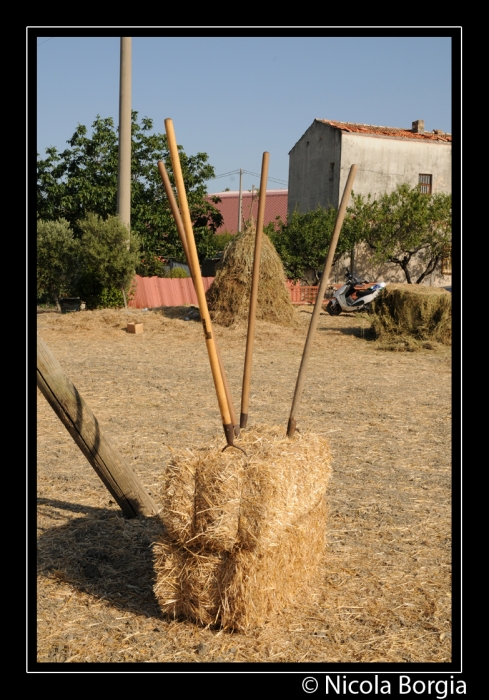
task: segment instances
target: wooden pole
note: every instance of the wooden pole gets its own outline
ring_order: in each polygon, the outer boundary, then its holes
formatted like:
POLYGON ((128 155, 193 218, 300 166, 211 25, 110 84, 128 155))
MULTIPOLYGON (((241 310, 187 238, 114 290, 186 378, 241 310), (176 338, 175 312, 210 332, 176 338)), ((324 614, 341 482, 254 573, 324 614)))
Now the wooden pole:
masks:
POLYGON ((131 75, 132 49, 132 37, 120 37, 120 79, 119 102, 119 134, 118 169, 117 212, 122 222, 130 229, 131 200, 131 75))
MULTIPOLYGON (((195 272, 192 267, 184 226, 173 191, 170 180, 163 161, 158 161, 158 167, 172 211, 182 245, 191 274, 195 289, 196 287, 195 276, 195 272)), ((232 399, 229 385, 223 364, 217 341, 215 339, 216 348, 221 372, 234 430, 236 436, 239 436, 239 426, 237 422, 237 418, 232 399)))
POLYGON ((268 175, 269 153, 264 151, 263 155, 259 197, 258 217, 256 227, 256 231, 254 255, 252 274, 252 283, 250 295, 250 303, 248 321, 248 327, 245 360, 243 379, 240 421, 240 427, 244 429, 247 425, 251 375, 253 348, 256 314, 260 268, 261 249, 267 185, 268 175))
MULTIPOLYGON (((120 37, 120 79, 119 102, 119 132, 118 165, 117 214, 128 230, 127 249, 130 250, 131 188, 131 152, 132 138, 131 134, 132 126, 131 95, 132 49, 132 37, 120 37)), ((125 308, 127 308, 127 300, 125 288, 121 288, 125 308)))
POLYGON ((292 406, 287 428, 287 434, 290 439, 294 435, 296 428, 296 417, 304 385, 308 361, 322 306, 322 302, 330 274, 333 260, 340 232, 346 211, 358 165, 353 164, 351 167, 338 212, 324 268, 322 277, 309 327, 295 389, 292 406))
POLYGON ((116 449, 102 432, 97 420, 71 381, 67 378, 58 362, 42 338, 38 334, 37 339, 37 385, 42 393, 72 437, 99 477, 129 519, 140 515, 151 516, 158 514, 158 508, 139 480, 116 449))
POLYGON ((183 178, 172 119, 165 119, 165 126, 176 185, 189 253, 190 265, 195 274, 194 284, 199 306, 211 369, 226 438, 228 446, 233 445, 234 431, 218 358, 210 316, 208 310, 200 269, 190 215, 183 178))

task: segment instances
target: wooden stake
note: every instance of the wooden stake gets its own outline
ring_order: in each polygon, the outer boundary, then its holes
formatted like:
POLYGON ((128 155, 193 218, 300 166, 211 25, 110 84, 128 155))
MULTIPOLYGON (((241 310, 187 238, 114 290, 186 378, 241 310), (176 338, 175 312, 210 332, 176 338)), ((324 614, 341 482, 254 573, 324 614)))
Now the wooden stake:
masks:
MULTIPOLYGON (((195 289, 196 288, 195 277, 195 273, 192 267, 190 257, 184 226, 173 191, 167 171, 163 162, 159 160, 158 165, 159 170, 171 208, 185 255, 191 274, 195 289)), ((237 418, 232 399, 229 385, 223 364, 222 359, 216 339, 215 343, 223 382, 233 425, 234 429, 235 435, 239 437, 239 426, 237 422, 237 418)))
POLYGON ((292 406, 287 428, 287 434, 289 438, 294 435, 296 428, 296 417, 301 398, 305 380, 308 361, 320 313, 322 306, 322 302, 330 274, 335 251, 350 195, 358 166, 354 164, 351 167, 338 212, 324 268, 323 273, 310 323, 297 380, 293 400, 292 406))
POLYGON ((152 516, 158 514, 158 508, 139 480, 115 448, 103 433, 97 420, 71 381, 67 378, 58 362, 44 341, 37 335, 37 385, 53 409, 99 477, 128 518, 141 515, 152 516))
POLYGON ((248 327, 244 369, 242 391, 241 411, 240 418, 240 427, 244 429, 247 425, 251 375, 253 348, 256 314, 260 268, 261 248, 266 196, 266 190, 268 175, 269 153, 264 151, 263 155, 260 185, 258 217, 256 229, 254 256, 252 274, 252 283, 250 295, 250 304, 248 320, 248 327))
POLYGON ((189 253, 190 266, 194 273, 194 284, 199 306, 210 364, 226 439, 229 446, 233 445, 234 430, 219 363, 210 316, 208 310, 201 274, 185 189, 172 119, 165 119, 165 126, 176 185, 189 253))

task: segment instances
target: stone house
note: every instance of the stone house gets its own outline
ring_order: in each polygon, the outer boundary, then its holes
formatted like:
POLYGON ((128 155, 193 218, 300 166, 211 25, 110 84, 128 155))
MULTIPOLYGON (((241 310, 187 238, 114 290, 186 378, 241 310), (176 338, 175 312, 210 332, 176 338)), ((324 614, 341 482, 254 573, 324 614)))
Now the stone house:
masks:
MULTIPOLYGON (((289 152, 288 211, 289 215, 296 207, 302 212, 310 211, 318 206, 338 208, 352 163, 357 164, 358 169, 352 190, 357 194, 377 196, 394 191, 397 185, 407 183, 412 187, 418 185, 427 193, 452 193, 451 151, 452 135, 436 130, 430 132, 424 131, 424 120, 413 121, 411 129, 376 126, 316 119, 289 152)), ((403 273, 397 265, 373 266, 369 252, 365 248, 358 246, 350 263, 358 273, 371 279, 390 281, 405 281, 403 273)), ((442 286, 452 284, 449 269, 448 256, 439 270, 425 280, 427 284, 442 286)), ((341 282, 346 260, 333 272, 341 282)))

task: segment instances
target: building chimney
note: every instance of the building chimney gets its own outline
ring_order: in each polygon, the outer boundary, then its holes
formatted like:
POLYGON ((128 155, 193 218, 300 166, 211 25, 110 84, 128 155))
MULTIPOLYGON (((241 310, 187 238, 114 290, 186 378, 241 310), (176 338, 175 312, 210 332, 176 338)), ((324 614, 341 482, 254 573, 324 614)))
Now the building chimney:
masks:
POLYGON ((412 123, 412 130, 410 130, 414 133, 420 133, 420 134, 424 133, 424 120, 417 120, 413 122, 412 123))

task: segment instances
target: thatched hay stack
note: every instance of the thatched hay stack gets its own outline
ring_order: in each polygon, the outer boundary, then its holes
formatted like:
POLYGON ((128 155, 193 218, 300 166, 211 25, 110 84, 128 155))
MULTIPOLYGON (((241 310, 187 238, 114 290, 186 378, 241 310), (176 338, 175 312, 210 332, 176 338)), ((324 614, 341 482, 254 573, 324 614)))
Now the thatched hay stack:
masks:
POLYGON ((317 567, 324 550, 326 511, 325 493, 331 472, 331 457, 327 440, 313 434, 298 435, 292 440, 285 438, 283 428, 264 428, 243 432, 239 444, 246 450, 248 457, 235 450, 222 451, 222 441, 209 449, 203 449, 174 460, 168 472, 164 491, 162 517, 167 527, 167 534, 155 547, 155 564, 157 575, 155 593, 164 612, 189 618, 203 624, 218 624, 225 628, 245 630, 271 620, 285 606, 296 602, 306 594, 314 580, 317 567))
POLYGON ((373 309, 372 326, 376 336, 386 348, 391 349, 414 351, 422 347, 429 348, 433 347, 433 343, 451 344, 452 318, 452 295, 445 289, 419 285, 397 284, 389 284, 374 302, 373 309))
MULTIPOLYGON (((241 322, 247 322, 249 311, 256 229, 254 223, 248 223, 242 232, 236 235, 226 248, 214 281, 207 293, 207 301, 213 322, 225 326, 229 326, 241 322)), ((262 239, 260 273, 256 315, 257 319, 289 327, 298 326, 299 322, 285 284, 285 272, 281 261, 273 245, 267 235, 263 234, 262 239)))

